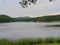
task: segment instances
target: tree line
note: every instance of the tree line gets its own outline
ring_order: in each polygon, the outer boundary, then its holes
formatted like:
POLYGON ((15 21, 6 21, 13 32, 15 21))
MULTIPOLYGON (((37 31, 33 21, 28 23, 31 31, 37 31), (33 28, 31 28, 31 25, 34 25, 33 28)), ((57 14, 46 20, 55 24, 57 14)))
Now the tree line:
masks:
POLYGON ((54 15, 48 16, 36 17, 30 18, 32 17, 21 17, 13 18, 9 16, 2 14, 0 16, 0 22, 49 22, 60 21, 60 15, 54 15))

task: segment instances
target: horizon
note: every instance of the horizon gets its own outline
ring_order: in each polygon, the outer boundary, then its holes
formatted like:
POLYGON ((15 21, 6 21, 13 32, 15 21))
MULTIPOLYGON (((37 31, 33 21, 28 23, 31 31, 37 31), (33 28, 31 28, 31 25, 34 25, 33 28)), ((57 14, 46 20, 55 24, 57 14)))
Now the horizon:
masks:
MULTIPOLYGON (((32 17, 30 16, 23 16, 13 17, 11 18, 15 18, 24 17, 36 18, 37 17, 49 16, 53 16, 60 15, 60 14, 55 14, 57 15, 48 15, 38 16, 34 17, 36 16, 32 17)), ((5 15, 10 17, 12 16, 7 15, 5 15)), ((0 15, 4 15, 6 14, 0 14, 0 15)))

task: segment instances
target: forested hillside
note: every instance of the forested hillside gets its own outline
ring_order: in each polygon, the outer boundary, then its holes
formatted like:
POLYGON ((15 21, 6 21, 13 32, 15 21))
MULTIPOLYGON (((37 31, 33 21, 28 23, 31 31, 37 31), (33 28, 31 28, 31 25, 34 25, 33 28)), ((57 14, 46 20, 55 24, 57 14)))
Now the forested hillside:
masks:
POLYGON ((60 21, 60 15, 54 15, 48 16, 36 17, 30 18, 32 17, 21 17, 13 18, 9 16, 5 15, 0 15, 0 22, 49 22, 60 21))
POLYGON ((12 20, 12 18, 6 15, 2 14, 1 16, 0 14, 0 22, 11 22, 12 20))
POLYGON ((33 18, 33 21, 38 22, 36 21, 41 22, 51 22, 56 21, 60 21, 60 15, 53 15, 51 16, 45 16, 33 18))

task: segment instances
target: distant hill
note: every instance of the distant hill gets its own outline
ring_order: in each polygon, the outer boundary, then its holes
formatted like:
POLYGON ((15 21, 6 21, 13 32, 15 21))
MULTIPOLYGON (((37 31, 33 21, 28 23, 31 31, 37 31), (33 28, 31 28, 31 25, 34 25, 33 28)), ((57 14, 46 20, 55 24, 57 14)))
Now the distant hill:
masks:
POLYGON ((14 18, 14 21, 21 22, 51 22, 56 21, 60 21, 60 15, 50 15, 52 16, 48 16, 36 17, 30 18, 32 17, 20 17, 14 18))
POLYGON ((0 23, 3 22, 49 22, 60 21, 60 15, 54 15, 48 16, 36 17, 30 18, 32 17, 21 17, 13 18, 9 16, 5 15, 1 14, 3 15, 0 15, 0 23))
POLYGON ((38 22, 51 22, 56 21, 60 21, 60 15, 52 15, 50 16, 45 16, 33 18, 33 21, 38 22))
POLYGON ((2 14, 0 16, 0 23, 3 22, 11 22, 12 20, 12 18, 6 15, 2 14))
POLYGON ((15 20, 13 21, 22 22, 29 22, 33 19, 30 17, 18 17, 13 19, 15 20))

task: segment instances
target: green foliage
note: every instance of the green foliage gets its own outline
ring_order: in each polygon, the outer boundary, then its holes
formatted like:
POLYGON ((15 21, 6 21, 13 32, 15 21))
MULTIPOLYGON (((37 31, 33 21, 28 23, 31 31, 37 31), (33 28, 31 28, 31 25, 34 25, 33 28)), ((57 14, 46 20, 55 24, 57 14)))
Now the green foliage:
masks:
POLYGON ((60 15, 53 15, 51 16, 45 16, 33 18, 33 21, 37 22, 35 21, 44 22, 49 22, 60 21, 60 15))
POLYGON ((0 14, 0 23, 3 22, 49 22, 60 21, 60 15, 56 15, 48 16, 36 17, 35 18, 33 17, 34 18, 28 17, 23 17, 13 18, 2 14, 1 16, 0 14))
POLYGON ((19 18, 14 18, 13 21, 16 22, 31 22, 32 20, 32 18, 28 17, 17 17, 19 18))
POLYGON ((51 44, 56 43, 54 44, 59 43, 60 43, 60 38, 55 38, 49 37, 51 38, 44 38, 32 39, 26 39, 14 40, 4 39, 0 39, 0 45, 31 45, 44 44, 51 44))
POLYGON ((53 16, 45 16, 32 18, 30 17, 22 17, 14 18, 14 21, 21 22, 51 22, 56 21, 60 21, 60 15, 53 15, 55 16, 51 15, 53 16))
POLYGON ((0 23, 3 22, 11 22, 12 18, 3 14, 1 14, 0 17, 0 23))

